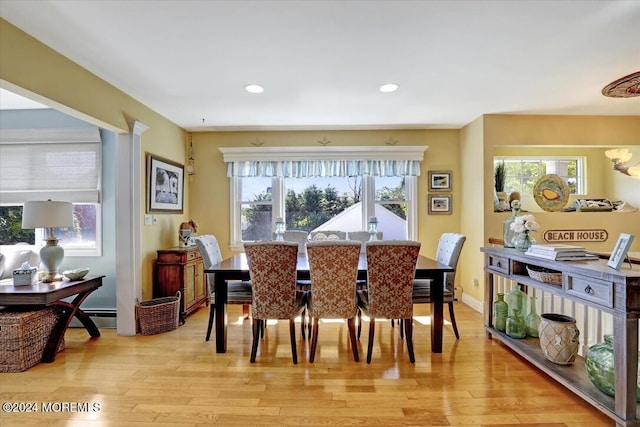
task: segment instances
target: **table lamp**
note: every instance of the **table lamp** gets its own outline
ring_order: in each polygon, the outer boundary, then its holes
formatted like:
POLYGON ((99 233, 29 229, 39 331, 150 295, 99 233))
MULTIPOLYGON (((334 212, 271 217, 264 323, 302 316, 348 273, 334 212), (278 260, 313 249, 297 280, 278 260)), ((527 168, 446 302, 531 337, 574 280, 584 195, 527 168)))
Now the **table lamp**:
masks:
POLYGON ((46 201, 29 201, 25 202, 23 207, 22 224, 22 229, 41 228, 48 228, 48 236, 46 245, 41 248, 40 253, 41 262, 45 267, 46 271, 44 277, 40 278, 44 282, 52 282, 58 280, 58 276, 57 271, 64 257, 64 251, 62 247, 58 245, 58 241, 54 234, 54 228, 67 227, 73 227, 73 204, 68 202, 52 201, 50 199, 46 201))

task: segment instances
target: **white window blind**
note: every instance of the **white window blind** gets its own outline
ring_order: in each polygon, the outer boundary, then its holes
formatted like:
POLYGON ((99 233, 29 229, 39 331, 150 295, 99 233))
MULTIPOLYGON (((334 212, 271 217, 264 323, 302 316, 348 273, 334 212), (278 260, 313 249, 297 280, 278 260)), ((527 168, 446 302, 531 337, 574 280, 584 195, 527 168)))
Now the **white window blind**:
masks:
POLYGON ((81 203, 98 203, 101 173, 100 142, 100 133, 97 127, 83 128, 39 129, 4 129, 0 131, 0 205, 17 205, 29 200, 44 200, 48 199, 81 203))

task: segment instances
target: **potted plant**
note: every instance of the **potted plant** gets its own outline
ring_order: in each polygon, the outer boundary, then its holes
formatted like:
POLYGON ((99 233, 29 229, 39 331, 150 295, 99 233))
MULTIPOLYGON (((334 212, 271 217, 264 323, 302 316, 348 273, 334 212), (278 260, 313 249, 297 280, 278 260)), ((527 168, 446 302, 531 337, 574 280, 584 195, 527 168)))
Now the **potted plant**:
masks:
POLYGON ((496 194, 498 199, 498 203, 495 210, 500 211, 508 210, 509 208, 507 201, 507 195, 504 191, 505 177, 506 171, 504 161, 495 166, 494 181, 496 194))

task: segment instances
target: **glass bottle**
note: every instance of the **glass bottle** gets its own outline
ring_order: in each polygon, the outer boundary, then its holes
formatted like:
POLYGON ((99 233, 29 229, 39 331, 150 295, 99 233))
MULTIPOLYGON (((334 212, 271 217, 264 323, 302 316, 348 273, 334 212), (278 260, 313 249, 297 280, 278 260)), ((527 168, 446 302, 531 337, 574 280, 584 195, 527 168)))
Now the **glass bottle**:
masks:
POLYGON ((373 216, 369 218, 368 225, 368 229, 370 236, 369 241, 376 241, 377 239, 377 230, 378 222, 376 217, 373 216))
POLYGON ((518 200, 513 200, 511 203, 512 211, 512 215, 506 218, 503 223, 503 246, 509 248, 514 248, 514 240, 517 234, 514 230, 511 229, 511 225, 514 221, 516 217, 520 215, 521 202, 518 200))
MULTIPOLYGON (((610 396, 614 396, 615 392, 614 371, 615 359, 614 361, 613 335, 604 335, 605 342, 591 346, 585 354, 585 367, 589 378, 596 387, 604 393, 610 396)), ((640 403, 640 382, 636 380, 637 384, 636 401, 640 403)), ((638 363, 640 365, 640 359, 638 363)))
POLYGON ((526 337, 526 326, 523 318, 517 309, 511 311, 512 314, 507 318, 506 327, 506 334, 513 338, 522 338, 526 337))
POLYGON ((534 295, 530 299, 531 304, 530 305, 530 311, 525 317, 526 332, 528 336, 535 337, 537 338, 539 335, 539 330, 540 318, 537 313, 536 306, 536 299, 534 295))
POLYGON ((505 300, 508 306, 508 313, 512 313, 513 310, 517 310, 518 314, 523 317, 526 313, 527 294, 522 291, 520 284, 516 284, 505 296, 505 300))
POLYGON ((494 322, 494 326, 498 331, 505 332, 506 328, 506 323, 508 315, 508 306, 504 299, 504 293, 498 293, 497 296, 498 299, 494 302, 494 312, 493 316, 494 322))
POLYGON ((277 219, 276 217, 275 229, 276 237, 276 241, 284 241, 285 224, 282 217, 278 217, 277 219))
POLYGON ((530 236, 530 231, 525 231, 517 234, 514 240, 514 247, 518 250, 524 252, 528 250, 531 245, 536 243, 536 240, 530 236))

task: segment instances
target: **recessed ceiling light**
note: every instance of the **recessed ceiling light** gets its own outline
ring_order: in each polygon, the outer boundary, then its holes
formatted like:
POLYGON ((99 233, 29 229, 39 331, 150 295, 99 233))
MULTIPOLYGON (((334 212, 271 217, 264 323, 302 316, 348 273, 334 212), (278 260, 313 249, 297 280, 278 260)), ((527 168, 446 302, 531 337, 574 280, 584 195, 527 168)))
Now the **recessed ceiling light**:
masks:
POLYGON ((388 83, 381 86, 380 87, 380 91, 383 92, 387 93, 396 91, 399 87, 399 85, 395 83, 388 83))
POLYGON ((245 90, 251 93, 262 93, 264 90, 265 89, 261 86, 256 84, 248 84, 244 86, 245 90))

